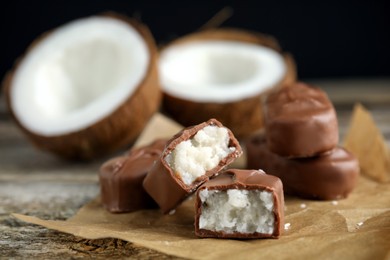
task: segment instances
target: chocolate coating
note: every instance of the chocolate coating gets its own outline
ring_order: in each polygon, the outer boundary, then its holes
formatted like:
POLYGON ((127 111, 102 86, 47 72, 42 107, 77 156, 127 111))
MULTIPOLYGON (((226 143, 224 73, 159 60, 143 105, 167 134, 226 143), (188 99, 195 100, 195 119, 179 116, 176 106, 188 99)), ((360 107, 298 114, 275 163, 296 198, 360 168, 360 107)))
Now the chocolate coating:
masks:
POLYGON ((294 194, 304 198, 330 200, 346 198, 356 185, 359 174, 359 167, 358 162, 354 156, 343 148, 337 147, 327 153, 311 158, 289 159, 278 155, 270 151, 267 147, 265 139, 261 134, 253 137, 246 143, 247 153, 247 168, 253 169, 262 169, 268 173, 277 176, 282 180, 285 193, 294 194))
POLYGON ((161 156, 156 162, 145 179, 143 183, 144 188, 148 193, 157 203, 164 214, 168 213, 175 208, 190 195, 202 184, 215 175, 242 154, 242 150, 238 142, 231 131, 228 128, 229 142, 229 147, 235 147, 235 151, 231 153, 226 157, 221 160, 217 166, 210 170, 206 171, 206 173, 198 178, 190 185, 186 185, 170 166, 166 161, 166 157, 174 150, 179 143, 190 139, 200 130, 207 126, 212 125, 223 127, 221 123, 215 119, 211 119, 198 125, 185 128, 170 139, 164 151, 161 156))
POLYGON ((338 126, 336 113, 332 104, 325 93, 318 88, 310 86, 304 83, 294 83, 293 85, 283 88, 276 92, 269 95, 266 101, 265 123, 266 127, 266 137, 268 148, 273 152, 279 155, 291 158, 310 157, 333 149, 338 143, 338 126))
POLYGON ((149 144, 135 149, 131 149, 124 154, 128 156, 130 155, 137 152, 137 150, 143 150, 147 153, 159 153, 161 156, 162 151, 164 150, 166 145, 167 145, 168 139, 157 139, 155 140, 149 144))
POLYGON ((276 238, 280 236, 284 228, 284 202, 283 185, 280 179, 274 176, 265 174, 265 172, 261 170, 247 170, 231 169, 222 173, 204 184, 198 189, 196 197, 195 208, 196 213, 195 218, 195 234, 200 237, 236 238, 242 239, 263 238, 276 238), (257 233, 259 232, 249 233, 240 233, 236 232, 232 233, 227 233, 219 231, 215 231, 199 228, 199 221, 202 211, 202 203, 198 193, 204 189, 225 191, 231 189, 237 189, 269 191, 273 193, 274 203, 273 211, 275 219, 274 232, 271 234, 257 233))
POLYGON ((152 208, 156 208, 157 206, 153 199, 149 196, 143 188, 142 183, 146 175, 154 163, 160 156, 164 148, 167 141, 165 140, 158 140, 147 146, 135 149, 130 151, 124 156, 114 158, 101 165, 99 177, 101 190, 101 200, 104 207, 109 211, 115 213, 126 212, 130 212, 142 209, 152 208))

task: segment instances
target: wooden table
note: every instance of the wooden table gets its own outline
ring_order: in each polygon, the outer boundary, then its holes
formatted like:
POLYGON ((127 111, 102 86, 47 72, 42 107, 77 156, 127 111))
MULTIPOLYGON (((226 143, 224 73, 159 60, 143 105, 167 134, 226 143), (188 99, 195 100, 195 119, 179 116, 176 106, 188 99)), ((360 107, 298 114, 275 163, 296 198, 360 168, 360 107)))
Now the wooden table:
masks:
MULTIPOLYGON (((91 163, 71 163, 60 160, 33 147, 12 121, 6 110, 3 96, 0 102, 0 258, 76 258, 88 256, 106 258, 121 258, 125 257, 138 258, 175 258, 155 251, 139 247, 131 243, 117 239, 88 240, 19 221, 9 215, 13 212, 35 216, 46 219, 64 220, 74 215, 81 206, 97 196, 99 191, 97 172, 101 164, 107 157, 91 163)), ((341 138, 346 131, 354 102, 362 102, 372 112, 377 123, 390 145, 390 79, 363 80, 341 80, 313 81, 326 91, 335 105, 338 113, 341 138)))

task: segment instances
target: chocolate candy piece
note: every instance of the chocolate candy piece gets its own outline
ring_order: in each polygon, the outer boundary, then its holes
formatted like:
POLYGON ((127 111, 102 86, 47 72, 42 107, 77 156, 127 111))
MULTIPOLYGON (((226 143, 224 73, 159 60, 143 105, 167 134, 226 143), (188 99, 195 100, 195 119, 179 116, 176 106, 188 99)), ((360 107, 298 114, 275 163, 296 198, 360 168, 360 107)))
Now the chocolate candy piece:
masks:
POLYGON ((196 194, 196 199, 195 234, 200 237, 238 238, 242 239, 257 238, 276 238, 280 236, 284 227, 284 203, 283 186, 281 180, 274 176, 265 174, 262 170, 246 170, 230 169, 202 185, 198 190, 196 194))
POLYGON ((330 200, 346 198, 356 185, 359 174, 359 167, 358 162, 355 157, 343 148, 337 147, 327 153, 311 158, 289 159, 271 152, 267 147, 265 139, 263 135, 257 135, 247 142, 247 168, 262 169, 268 173, 277 176, 282 180, 284 187, 284 191, 287 193, 298 195, 304 198, 330 200))
POLYGON ((337 146, 338 142, 338 124, 335 109, 325 93, 318 88, 312 87, 303 83, 295 83, 293 85, 283 88, 276 92, 269 95, 266 101, 266 108, 265 116, 267 145, 271 151, 280 155, 292 158, 297 157, 310 157, 330 150, 337 146))
POLYGON ((159 205, 163 213, 167 213, 172 210, 182 202, 185 198, 191 194, 201 185, 242 154, 242 150, 238 142, 230 130, 225 127, 215 119, 210 120, 195 126, 189 127, 176 134, 168 143, 160 158, 153 167, 145 179, 143 184, 145 189, 149 194, 159 205))
POLYGON ((115 213, 135 211, 141 209, 156 208, 157 206, 153 199, 149 196, 143 188, 142 183, 146 175, 154 163, 160 156, 164 148, 167 141, 165 140, 158 140, 147 146, 132 150, 124 156, 114 158, 104 163, 100 169, 99 177, 101 189, 101 200, 104 207, 109 211, 115 213))

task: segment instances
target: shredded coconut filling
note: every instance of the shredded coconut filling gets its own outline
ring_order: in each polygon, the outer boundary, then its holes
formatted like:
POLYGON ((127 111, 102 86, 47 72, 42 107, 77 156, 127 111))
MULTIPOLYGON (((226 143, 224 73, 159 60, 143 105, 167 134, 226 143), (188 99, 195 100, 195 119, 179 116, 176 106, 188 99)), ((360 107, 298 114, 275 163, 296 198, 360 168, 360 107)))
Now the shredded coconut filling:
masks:
POLYGON ((212 190, 204 189, 200 191, 199 195, 202 205, 201 214, 199 220, 199 228, 214 231, 229 233, 239 232, 240 233, 253 233, 272 234, 274 231, 275 217, 273 211, 274 205, 272 192, 257 190, 248 190, 230 189, 226 191, 212 190))
POLYGON ((168 164, 186 185, 190 185, 199 177, 205 174, 207 171, 212 169, 218 165, 221 160, 230 154, 235 151, 235 147, 229 147, 230 138, 229 137, 228 130, 224 127, 220 127, 213 125, 209 125, 198 131, 193 138, 182 142, 176 146, 176 147, 165 159, 168 164))

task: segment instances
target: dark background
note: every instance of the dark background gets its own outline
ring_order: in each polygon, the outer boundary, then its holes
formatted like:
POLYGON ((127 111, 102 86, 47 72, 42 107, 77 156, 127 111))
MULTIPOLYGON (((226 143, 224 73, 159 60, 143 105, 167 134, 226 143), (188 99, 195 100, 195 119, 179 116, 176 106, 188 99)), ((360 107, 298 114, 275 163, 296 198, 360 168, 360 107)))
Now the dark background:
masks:
POLYGON ((105 1, 101 0, 59 1, 17 1, 3 1, 0 5, 1 40, 0 77, 11 68, 14 62, 37 36, 70 20, 100 13, 111 10, 130 16, 140 17, 143 22, 148 25, 158 43, 164 43, 175 38, 197 30, 222 8, 228 6, 232 8, 234 15, 221 26, 239 27, 273 35, 279 40, 283 48, 295 56, 300 79, 321 78, 372 77, 390 77, 390 1, 297 1, 280 0, 258 1, 150 1, 105 1))

